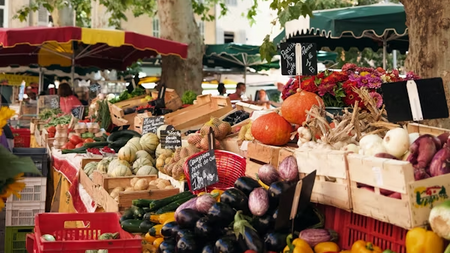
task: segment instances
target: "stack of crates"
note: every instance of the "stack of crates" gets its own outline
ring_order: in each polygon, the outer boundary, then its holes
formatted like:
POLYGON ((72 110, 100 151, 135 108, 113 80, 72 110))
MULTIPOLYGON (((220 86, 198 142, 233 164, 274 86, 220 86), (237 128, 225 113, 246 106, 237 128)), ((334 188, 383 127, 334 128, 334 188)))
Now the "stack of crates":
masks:
POLYGON ((26 246, 26 235, 33 232, 34 228, 35 215, 39 213, 44 213, 46 204, 47 178, 49 171, 49 159, 47 149, 25 148, 14 148, 13 153, 18 156, 30 157, 33 161, 38 169, 42 173, 42 177, 33 177, 34 175, 25 175, 24 183, 26 184, 25 188, 20 192, 21 196, 20 199, 15 196, 11 196, 7 199, 4 213, 6 214, 5 223, 5 253, 27 253, 26 246))

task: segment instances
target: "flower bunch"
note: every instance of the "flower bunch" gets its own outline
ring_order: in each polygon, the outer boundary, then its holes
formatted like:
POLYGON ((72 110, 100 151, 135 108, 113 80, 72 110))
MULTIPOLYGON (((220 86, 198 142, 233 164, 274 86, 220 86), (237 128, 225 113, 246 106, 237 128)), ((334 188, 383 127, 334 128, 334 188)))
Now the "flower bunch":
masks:
POLYGON ((281 98, 285 99, 296 92, 299 88, 303 90, 315 93, 322 98, 326 107, 343 107, 355 105, 356 101, 360 101, 359 106, 364 109, 365 106, 361 99, 354 89, 368 89, 371 95, 377 102, 378 107, 382 107, 383 103, 381 94, 379 93, 382 83, 395 82, 420 78, 410 71, 405 78, 400 77, 398 70, 393 70, 388 72, 381 68, 373 68, 359 67, 351 63, 347 63, 342 67, 341 71, 324 71, 315 76, 301 76, 290 80, 284 88, 281 98))

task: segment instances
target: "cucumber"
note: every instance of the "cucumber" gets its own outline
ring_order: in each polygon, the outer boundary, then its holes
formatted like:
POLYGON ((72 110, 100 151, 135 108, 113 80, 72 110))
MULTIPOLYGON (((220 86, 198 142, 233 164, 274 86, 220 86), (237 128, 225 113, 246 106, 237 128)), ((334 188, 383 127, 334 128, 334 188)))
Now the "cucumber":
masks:
POLYGON ((188 191, 186 191, 173 196, 158 200, 154 200, 149 206, 150 207, 150 211, 155 211, 169 204, 178 200, 180 200, 190 196, 193 196, 192 192, 188 191))
POLYGON ((149 207, 149 205, 155 200, 141 199, 136 199, 132 201, 132 205, 143 208, 144 207, 149 207))
POLYGON ((130 210, 132 210, 134 218, 137 219, 143 220, 142 219, 145 213, 142 209, 143 208, 135 207, 137 206, 134 206, 130 207, 130 210))
POLYGON ((126 220, 121 223, 121 228, 127 232, 132 233, 141 233, 140 225, 142 222, 141 220, 129 219, 131 220, 126 220))
POLYGON ((156 225, 155 223, 151 222, 148 220, 143 220, 140 224, 140 226, 139 227, 142 233, 147 233, 152 227, 156 225))
POLYGON ((150 212, 149 209, 150 211, 149 207, 142 207, 142 209, 145 213, 149 213, 150 212))
POLYGON ((123 130, 115 132, 114 132, 109 135, 107 139, 108 144, 109 143, 113 143, 121 137, 129 137, 129 139, 133 138, 134 137, 141 137, 141 135, 135 131, 131 130, 123 130))
POLYGON ((63 154, 76 153, 86 153, 87 149, 83 144, 83 147, 78 148, 74 149, 64 149, 60 152, 63 154))
POLYGON ((197 197, 194 195, 187 197, 183 199, 177 200, 159 209, 154 213, 156 214, 161 214, 169 212, 173 212, 181 205, 191 199, 197 197))
POLYGON ((120 222, 127 220, 132 219, 134 218, 134 214, 133 210, 129 209, 127 209, 122 215, 120 219, 120 222))

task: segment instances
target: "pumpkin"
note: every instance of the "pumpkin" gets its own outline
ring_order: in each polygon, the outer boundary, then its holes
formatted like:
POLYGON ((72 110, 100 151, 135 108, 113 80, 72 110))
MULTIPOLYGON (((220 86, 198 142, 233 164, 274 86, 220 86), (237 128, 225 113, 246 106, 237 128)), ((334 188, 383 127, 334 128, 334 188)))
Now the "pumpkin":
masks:
POLYGON ((252 124, 251 128, 251 132, 255 139, 259 141, 264 144, 271 145, 275 145, 279 146, 284 145, 289 142, 292 130, 293 130, 291 124, 288 122, 276 112, 272 112, 261 116, 256 119, 252 124))
POLYGON ((85 175, 91 176, 89 175, 93 174, 94 170, 98 169, 97 168, 98 162, 91 162, 87 163, 84 167, 84 172, 87 174, 85 175))
POLYGON ((162 149, 162 147, 160 143, 157 147, 157 149, 155 151, 155 157, 159 157, 162 153, 163 154, 167 156, 171 156, 173 153, 173 151, 169 149, 162 149))
POLYGON ((109 158, 103 158, 97 165, 97 170, 103 173, 106 173, 108 171, 108 167, 110 163, 113 159, 112 157, 107 157, 109 158))
POLYGON ((131 176, 132 174, 132 172, 129 167, 126 166, 122 164, 120 164, 115 167, 110 175, 110 176, 114 177, 131 176))
POLYGON ((136 151, 136 152, 140 150, 142 150, 142 148, 140 144, 140 138, 138 137, 134 137, 128 141, 126 145, 127 146, 133 147, 136 151))
POLYGON ((153 165, 152 161, 147 158, 138 158, 133 164, 132 172, 135 174, 136 174, 138 170, 142 167, 147 165, 152 166, 154 166, 153 165))
POLYGON ((132 148, 131 147, 126 145, 119 150, 118 154, 118 158, 121 160, 128 161, 126 162, 132 163, 135 161, 136 157, 136 151, 132 148))
POLYGON ((158 174, 158 170, 152 166, 148 165, 146 165, 141 167, 140 167, 136 173, 137 176, 154 175, 158 174))
POLYGON ((151 154, 155 151, 159 143, 159 139, 156 134, 150 133, 146 133, 148 134, 143 135, 140 140, 140 144, 143 150, 144 150, 151 154))
POLYGON ((157 136, 160 140, 161 136, 161 131, 163 131, 168 130, 166 129, 170 126, 168 125, 160 125, 162 126, 158 127, 156 132, 157 134, 157 136))
POLYGON ((286 100, 283 101, 281 108, 281 115, 289 122, 293 124, 302 125, 305 120, 306 120, 307 116, 307 112, 315 105, 319 106, 323 106, 324 104, 322 99, 314 93, 302 90, 293 95, 289 96, 286 100))

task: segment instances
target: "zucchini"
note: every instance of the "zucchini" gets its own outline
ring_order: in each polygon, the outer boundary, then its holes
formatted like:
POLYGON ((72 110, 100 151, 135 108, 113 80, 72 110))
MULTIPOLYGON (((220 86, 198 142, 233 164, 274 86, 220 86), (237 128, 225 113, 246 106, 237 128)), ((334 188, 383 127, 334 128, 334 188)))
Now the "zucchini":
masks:
POLYGON ((91 143, 85 143, 83 146, 87 148, 103 147, 108 145, 108 142, 93 142, 91 143))
POLYGON ((151 236, 160 237, 161 237, 161 230, 163 226, 162 224, 157 224, 159 225, 156 225, 150 228, 148 232, 151 236))
POLYGON ((76 153, 86 153, 87 149, 83 144, 83 147, 78 148, 74 149, 64 149, 60 152, 63 154, 76 153))
POLYGON ((105 142, 106 141, 106 137, 105 139, 102 135, 101 137, 94 137, 93 140, 97 142, 105 142))
POLYGON ((137 219, 143 220, 142 219, 145 213, 142 209, 143 208, 135 207, 137 206, 134 206, 130 207, 130 210, 132 210, 134 218, 137 219))
POLYGON ((141 133, 140 135, 138 132, 131 130, 122 130, 120 131, 114 132, 109 135, 107 139, 108 144, 109 143, 113 143, 117 140, 122 137, 129 137, 129 139, 133 138, 134 137, 141 137, 141 133))
POLYGON ((145 213, 149 213, 150 211, 149 212, 149 207, 142 207, 142 209, 145 213))
POLYGON ((144 220, 140 223, 139 227, 142 233, 145 233, 149 231, 152 227, 156 225, 156 224, 148 220, 144 220))
POLYGON ((144 207, 149 207, 149 206, 153 201, 154 200, 142 199, 136 199, 132 201, 132 205, 143 208, 144 207))
POLYGON ((134 215, 133 210, 129 209, 127 209, 123 214, 120 219, 120 222, 131 219, 133 219, 134 215))
POLYGON ((175 213, 173 212, 168 212, 158 215, 151 215, 150 217, 150 221, 161 224, 164 224, 168 219, 173 220, 174 218, 175 213))
POLYGON ((143 217, 143 220, 150 220, 151 215, 152 215, 154 214, 150 212, 146 212, 143 217))
POLYGON ((169 204, 178 200, 180 200, 190 196, 193 196, 192 192, 188 191, 186 191, 173 196, 158 200, 154 200, 149 206, 150 207, 150 211, 155 211, 169 204))
POLYGON ((182 204, 186 202, 191 199, 197 197, 194 195, 187 197, 183 199, 177 200, 159 209, 154 213, 157 214, 161 214, 169 212, 173 212, 182 204))
POLYGON ((121 223, 121 228, 127 232, 132 233, 141 233, 140 224, 143 222, 140 220, 130 219, 132 220, 126 220, 121 223))

